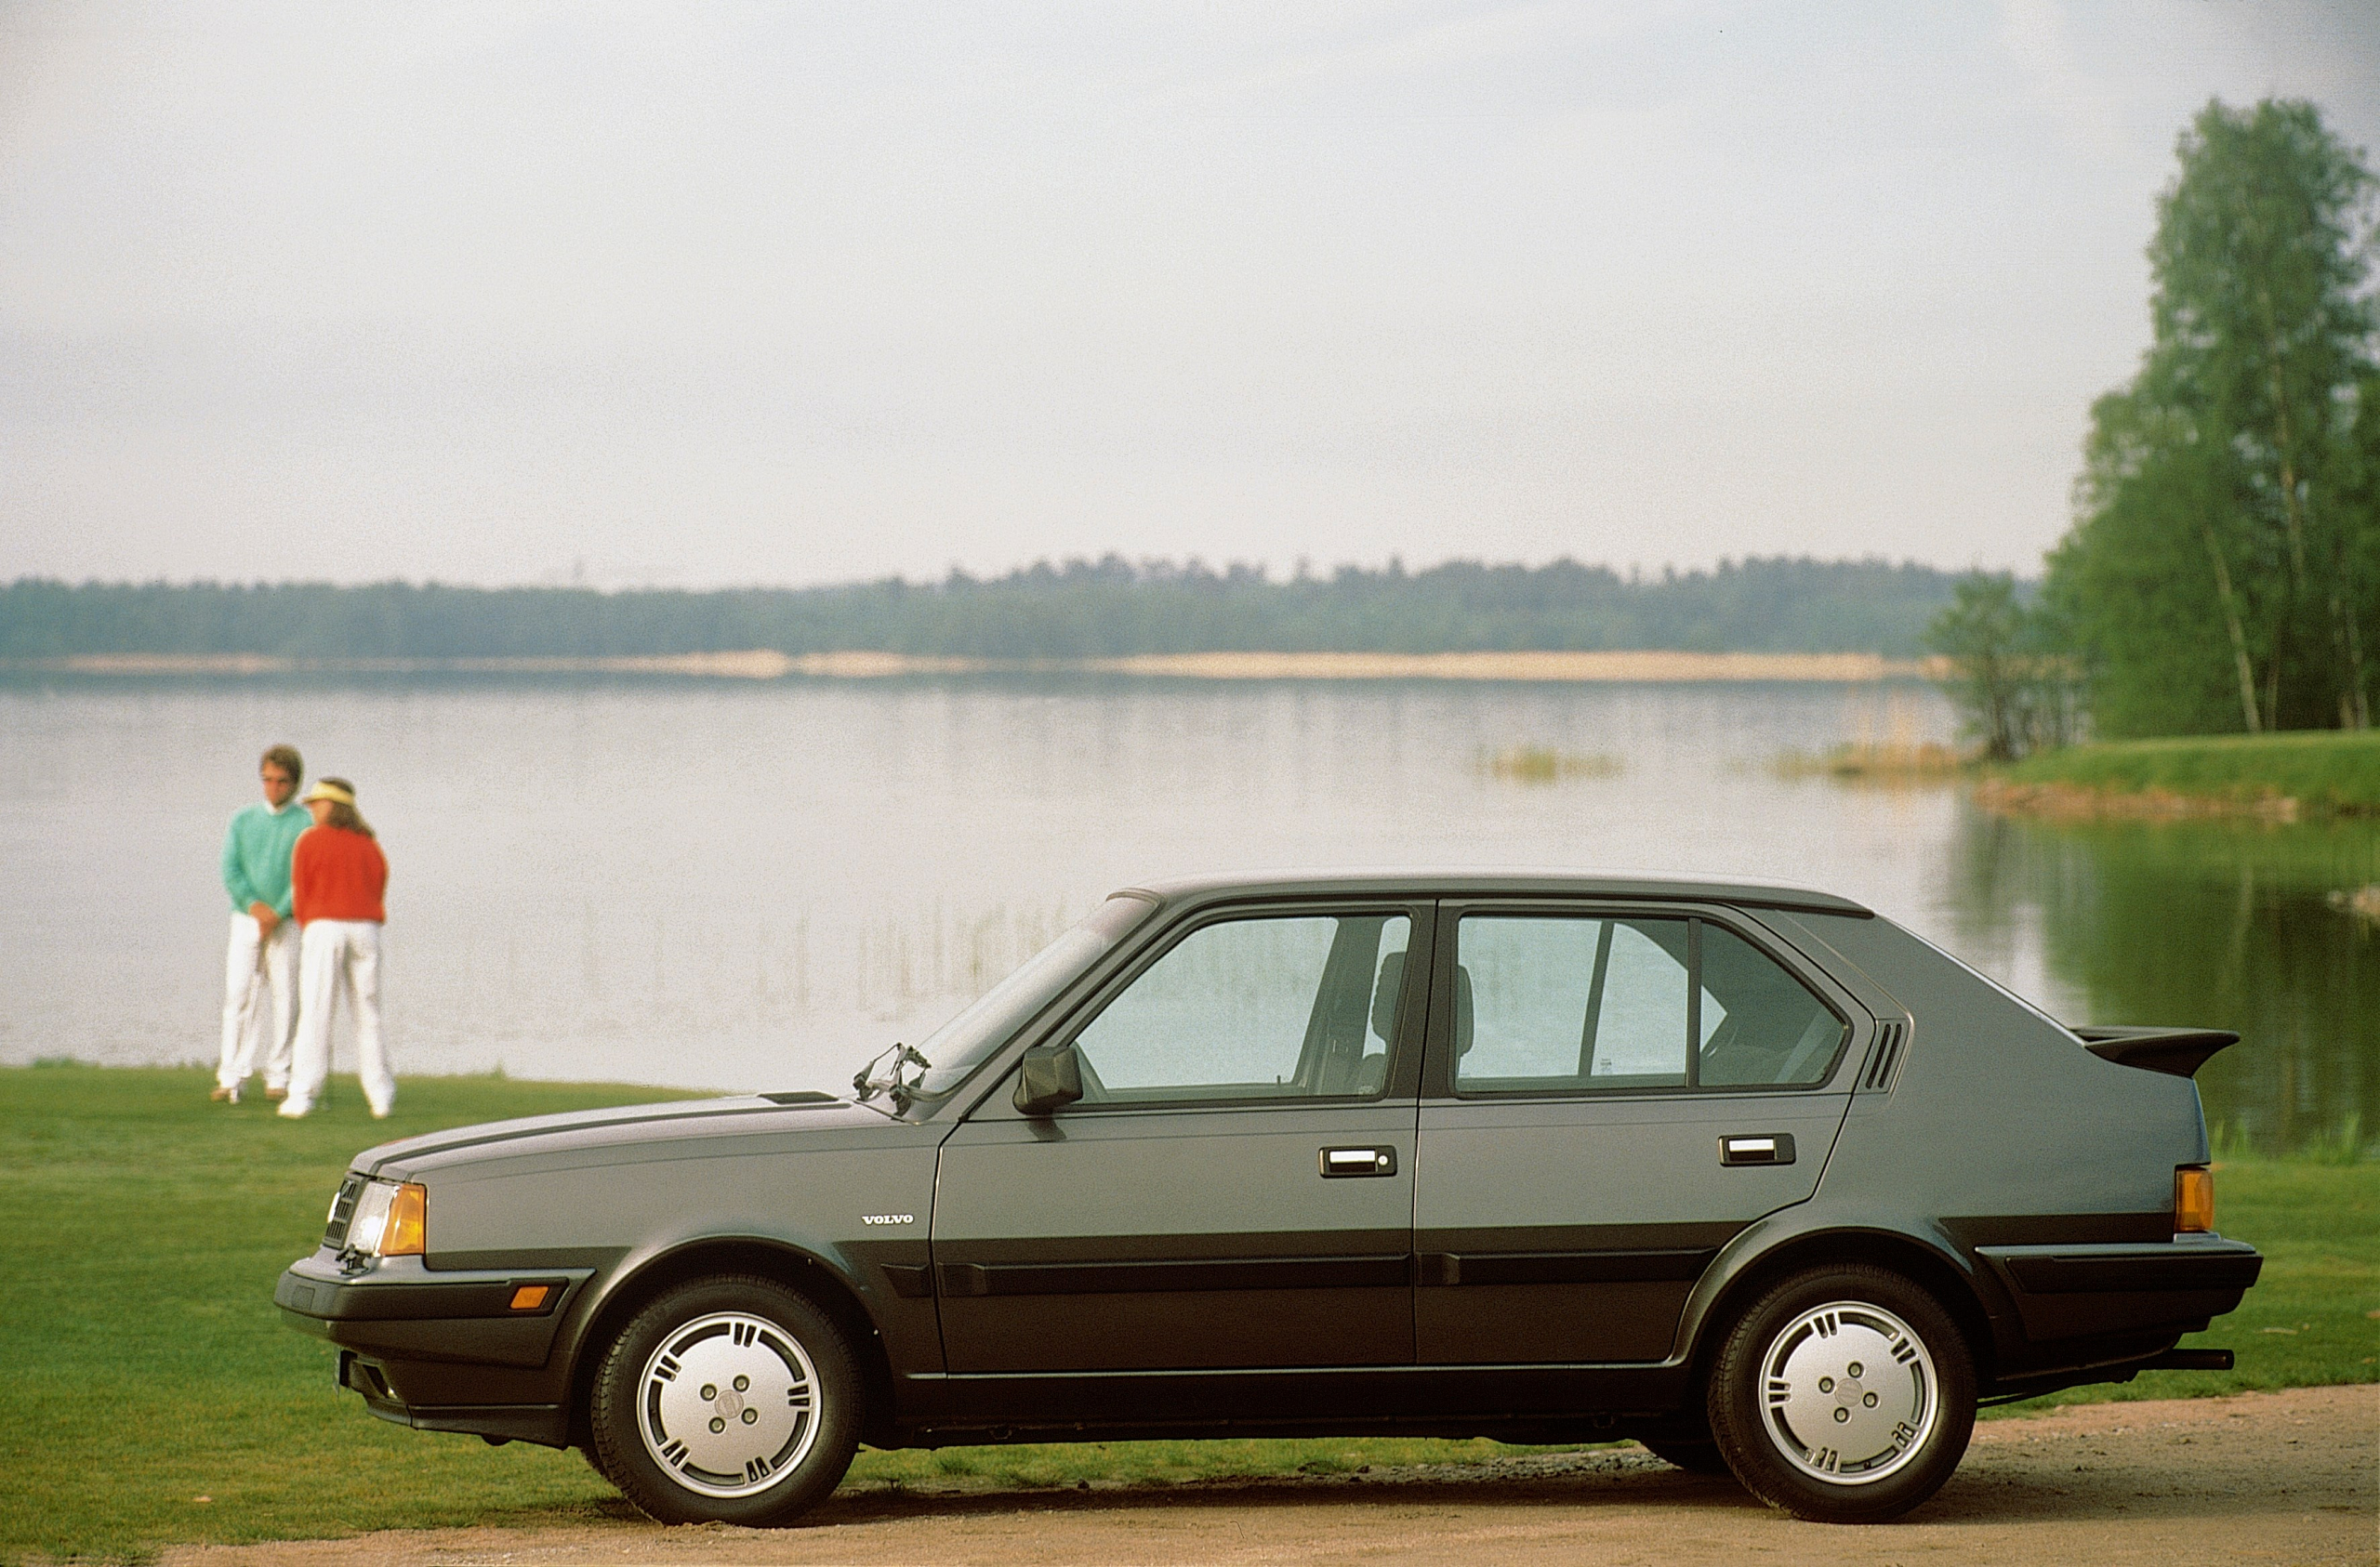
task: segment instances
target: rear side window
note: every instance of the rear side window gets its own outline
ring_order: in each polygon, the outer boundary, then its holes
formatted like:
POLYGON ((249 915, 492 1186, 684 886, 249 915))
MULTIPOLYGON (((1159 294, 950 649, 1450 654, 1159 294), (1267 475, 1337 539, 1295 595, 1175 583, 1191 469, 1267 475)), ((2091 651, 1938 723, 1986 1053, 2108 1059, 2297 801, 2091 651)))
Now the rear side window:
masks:
POLYGON ((1782 967, 1733 933, 1707 922, 1700 922, 1701 1004, 1699 1080, 1706 1086, 1809 1086, 1824 1080, 1847 1033, 1844 1023, 1782 967))
POLYGON ((1758 949, 1715 924, 1692 918, 1472 915, 1460 921, 1454 1009, 1457 1091, 1468 1095, 1815 1086, 1826 1080, 1847 1032, 1846 1025, 1793 976, 1758 949))

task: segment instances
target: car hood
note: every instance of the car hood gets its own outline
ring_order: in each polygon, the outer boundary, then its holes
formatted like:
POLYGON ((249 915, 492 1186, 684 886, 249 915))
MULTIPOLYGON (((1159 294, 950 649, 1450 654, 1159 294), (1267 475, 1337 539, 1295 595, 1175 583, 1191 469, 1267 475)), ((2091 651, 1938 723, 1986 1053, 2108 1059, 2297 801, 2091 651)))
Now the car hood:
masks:
POLYGON ((825 1095, 747 1095, 616 1107, 479 1124, 388 1142, 364 1151, 352 1161, 352 1167, 367 1174, 406 1177, 456 1165, 527 1157, 573 1150, 608 1149, 624 1152, 632 1145, 864 1126, 881 1128, 892 1124, 879 1112, 825 1095))

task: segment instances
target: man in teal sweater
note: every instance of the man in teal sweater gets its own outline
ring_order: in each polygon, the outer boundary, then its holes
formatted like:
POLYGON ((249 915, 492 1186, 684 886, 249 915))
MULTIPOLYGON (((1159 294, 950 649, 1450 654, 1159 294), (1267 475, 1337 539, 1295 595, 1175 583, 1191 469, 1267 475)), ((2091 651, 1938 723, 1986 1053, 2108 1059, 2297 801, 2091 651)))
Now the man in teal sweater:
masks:
POLYGON ((264 800, 243 809, 231 818, 222 854, 221 874, 231 904, 220 1059, 213 1100, 237 1103, 245 1081, 257 1068, 258 1048, 265 1034, 264 992, 271 994, 272 1028, 263 1064, 267 1099, 284 1099, 290 1078, 298 1007, 297 984, 298 927, 292 915, 291 862, 298 836, 312 824, 311 813, 293 800, 303 772, 302 758, 294 747, 275 744, 262 755, 259 770, 264 800))

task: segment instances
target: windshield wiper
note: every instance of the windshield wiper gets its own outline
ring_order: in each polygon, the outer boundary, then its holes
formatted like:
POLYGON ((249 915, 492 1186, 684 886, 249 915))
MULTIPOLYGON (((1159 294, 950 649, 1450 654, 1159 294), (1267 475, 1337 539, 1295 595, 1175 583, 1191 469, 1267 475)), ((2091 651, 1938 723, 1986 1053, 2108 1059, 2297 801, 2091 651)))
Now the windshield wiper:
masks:
POLYGON ((916 1049, 898 1042, 868 1061, 852 1081, 858 1102, 866 1102, 879 1093, 888 1094, 896 1115, 906 1111, 932 1063, 916 1049), (916 1076, 904 1079, 903 1068, 915 1066, 916 1076), (888 1075, 881 1077, 876 1075, 879 1066, 884 1066, 888 1075))

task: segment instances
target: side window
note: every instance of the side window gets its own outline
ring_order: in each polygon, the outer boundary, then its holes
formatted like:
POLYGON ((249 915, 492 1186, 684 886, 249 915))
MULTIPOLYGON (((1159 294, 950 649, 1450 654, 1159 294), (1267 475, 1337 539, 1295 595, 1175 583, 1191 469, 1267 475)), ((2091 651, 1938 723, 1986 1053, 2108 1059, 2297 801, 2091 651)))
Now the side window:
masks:
POLYGON ((1704 922, 1700 944, 1702 999, 1699 1022, 1704 1033, 1699 1061, 1699 1082, 1711 1086, 1810 1086, 1825 1080, 1847 1034, 1846 1025, 1790 974, 1765 955, 1728 931, 1704 922))
POLYGON ((1074 1039, 1084 1067, 1085 1105, 1378 1095, 1385 1087, 1410 924, 1403 915, 1366 914, 1245 918, 1204 926, 1183 939, 1117 996, 1074 1039))
POLYGON ((1814 1085, 1826 1079, 1846 1032, 1845 1025, 1790 973, 1733 933, 1702 920, 1482 915, 1465 917, 1459 927, 1454 1022, 1457 1091, 1464 1095, 1814 1085))
POLYGON ((1688 921, 1678 919, 1619 920, 1565 917, 1485 915, 1461 921, 1455 1007, 1457 1090, 1467 1094, 1686 1086, 1687 1080, 1688 921))

